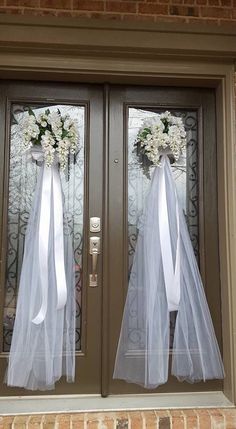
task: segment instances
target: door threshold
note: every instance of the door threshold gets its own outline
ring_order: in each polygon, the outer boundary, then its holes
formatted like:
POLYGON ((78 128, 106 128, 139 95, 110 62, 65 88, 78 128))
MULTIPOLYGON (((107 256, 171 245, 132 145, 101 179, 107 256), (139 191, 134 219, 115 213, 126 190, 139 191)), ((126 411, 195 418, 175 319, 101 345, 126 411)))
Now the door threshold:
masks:
POLYGON ((191 408, 228 408, 234 406, 221 391, 215 391, 213 392, 172 393, 164 394, 114 395, 104 398, 98 395, 65 395, 14 397, 5 397, 0 398, 0 416, 15 415, 62 413, 95 412, 123 411, 127 410, 131 411, 140 410, 191 408))

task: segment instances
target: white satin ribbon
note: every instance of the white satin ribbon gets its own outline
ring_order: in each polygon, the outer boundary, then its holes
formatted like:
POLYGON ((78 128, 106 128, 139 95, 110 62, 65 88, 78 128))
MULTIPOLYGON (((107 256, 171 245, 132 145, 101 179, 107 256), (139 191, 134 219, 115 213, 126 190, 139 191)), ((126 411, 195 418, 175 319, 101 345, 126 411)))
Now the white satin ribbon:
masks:
MULTIPOLYGON (((67 298, 67 292, 64 257, 64 244, 63 221, 63 201, 60 177, 57 165, 53 165, 47 168, 45 164, 43 167, 42 188, 39 227, 39 257, 40 279, 42 298, 40 310, 32 322, 37 325, 44 321, 47 312, 48 302, 49 272, 50 268, 48 264, 49 254, 49 245, 50 227, 52 216, 54 225, 53 238, 54 242, 52 248, 54 251, 55 271, 56 275, 57 299, 57 310, 61 309, 65 306, 67 298)), ((32 152, 32 158, 37 161, 43 161, 38 153, 32 152)))
POLYGON ((174 263, 171 244, 170 229, 167 200, 166 188, 165 169, 168 161, 166 154, 162 158, 159 179, 160 179, 159 186, 159 223, 160 243, 162 259, 164 277, 168 308, 169 311, 175 311, 179 309, 180 295, 180 243, 179 220, 179 214, 176 190, 172 190, 175 194, 176 208, 177 239, 176 246, 176 250, 175 265, 174 263))
POLYGON ((54 240, 55 262, 55 267, 57 283, 57 309, 61 309, 65 306, 67 298, 67 293, 66 280, 64 258, 64 244, 63 221, 63 202, 61 185, 60 176, 56 166, 51 167, 52 171, 53 187, 53 202, 54 224, 54 240))

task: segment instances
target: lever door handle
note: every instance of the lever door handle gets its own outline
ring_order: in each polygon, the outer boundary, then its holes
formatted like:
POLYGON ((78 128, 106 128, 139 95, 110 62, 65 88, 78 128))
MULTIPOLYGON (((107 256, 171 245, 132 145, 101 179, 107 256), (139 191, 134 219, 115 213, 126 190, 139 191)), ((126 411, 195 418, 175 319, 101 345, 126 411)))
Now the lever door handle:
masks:
POLYGON ((97 269, 98 256, 100 253, 100 237, 90 237, 90 253, 92 257, 92 274, 90 274, 89 279, 89 285, 90 287, 94 287, 98 286, 98 282, 97 269))
POLYGON ((97 268, 98 253, 97 252, 93 252, 92 255, 92 278, 94 282, 95 280, 97 268))

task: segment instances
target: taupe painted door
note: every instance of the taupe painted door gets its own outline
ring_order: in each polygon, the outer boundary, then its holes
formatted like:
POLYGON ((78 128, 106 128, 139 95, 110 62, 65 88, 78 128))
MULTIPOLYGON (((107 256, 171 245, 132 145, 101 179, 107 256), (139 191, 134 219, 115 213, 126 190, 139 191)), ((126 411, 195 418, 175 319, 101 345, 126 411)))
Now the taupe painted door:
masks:
POLYGON ((19 151, 20 137, 17 131, 17 124, 24 116, 25 112, 29 106, 36 112, 40 112, 49 107, 54 109, 59 108, 62 114, 68 113, 78 120, 80 138, 79 151, 76 157, 70 162, 68 171, 62 174, 62 182, 65 198, 65 208, 74 249, 76 285, 76 382, 71 384, 66 383, 63 379, 57 383, 55 391, 49 392, 53 394, 74 393, 100 393, 101 389, 101 295, 102 291, 101 258, 98 258, 98 287, 89 287, 88 279, 91 268, 91 257, 88 251, 89 236, 93 235, 101 237, 101 233, 89 234, 89 220, 93 215, 102 219, 103 165, 103 87, 43 83, 19 83, 3 82, 0 87, 1 105, 1 184, 2 242, 1 303, 1 355, 0 359, 1 381, 1 391, 3 395, 19 395, 32 393, 22 389, 7 388, 2 382, 6 366, 6 356, 9 350, 14 318, 26 227, 39 168, 30 161, 19 151))
MULTIPOLYGON (((214 90, 208 89, 149 87, 36 83, 19 83, 3 82, 0 87, 0 118, 1 122, 0 135, 1 139, 0 190, 2 260, 1 281, 1 313, 0 374, 3 380, 6 364, 6 358, 9 350, 13 325, 25 233, 33 191, 38 174, 27 161, 17 151, 19 139, 16 133, 16 123, 29 105, 33 109, 44 109, 49 106, 55 106, 79 119, 80 151, 63 180, 66 208, 69 219, 74 247, 77 301, 76 380, 75 384, 68 384, 62 379, 51 394, 82 393, 97 393, 102 395, 146 392, 141 388, 112 378, 114 362, 124 304, 137 236, 137 226, 151 177, 139 164, 133 150, 133 143, 143 119, 168 109, 183 117, 188 134, 188 142, 185 162, 177 166, 174 173, 186 216, 192 241, 204 281, 207 297, 218 339, 221 344, 220 289, 218 255, 215 102, 214 90), (102 252, 98 260, 98 287, 90 287, 91 257, 89 253, 89 239, 92 234, 102 239, 102 252), (102 222, 101 232, 93 234, 89 230, 89 221, 92 216, 100 217, 102 222)), ((165 386, 158 388, 157 392, 221 390, 221 383, 217 381, 192 385, 180 383, 171 377, 165 386)), ((1 384, 1 395, 24 395, 30 393, 19 389, 11 389, 1 384)), ((138 330, 135 326, 135 300, 130 310, 133 318, 131 333, 134 343, 138 338, 138 330)), ((170 332, 173 336, 175 314, 172 314, 170 332)))
MULTIPOLYGON (((174 174, 182 207, 185 213, 194 250, 197 257, 204 282, 206 293, 218 340, 221 345, 220 290, 217 221, 217 198, 215 100, 214 90, 207 89, 136 87, 114 87, 110 91, 110 114, 109 141, 110 145, 109 160, 109 244, 110 252, 109 269, 110 277, 108 282, 110 299, 109 316, 109 356, 110 368, 107 389, 109 393, 143 393, 144 389, 134 385, 112 379, 113 365, 130 271, 132 264, 138 232, 138 226, 145 198, 150 182, 151 171, 147 171, 139 161, 134 149, 134 142, 143 119, 154 116, 158 113, 168 110, 183 118, 188 137, 185 159, 174 168, 174 174)), ((168 383, 158 388, 156 392, 196 391, 221 389, 221 382, 215 381, 193 385, 178 382, 175 378, 170 376, 168 383)), ((138 351, 140 334, 136 316, 137 303, 134 298, 130 308, 130 322, 129 339, 134 349, 138 351)), ((176 313, 171 313, 170 337, 173 338, 176 313)))

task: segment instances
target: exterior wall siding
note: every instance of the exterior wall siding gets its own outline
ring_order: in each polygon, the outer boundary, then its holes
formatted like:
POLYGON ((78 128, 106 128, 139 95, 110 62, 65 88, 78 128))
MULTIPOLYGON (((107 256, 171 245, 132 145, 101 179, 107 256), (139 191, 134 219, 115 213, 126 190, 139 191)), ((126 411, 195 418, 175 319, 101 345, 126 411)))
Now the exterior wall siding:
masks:
POLYGON ((236 0, 137 0, 41 0, 0 0, 0 13, 4 13, 25 15, 29 14, 39 16, 43 16, 48 15, 60 17, 81 17, 117 20, 146 20, 155 22, 162 21, 166 22, 205 23, 214 23, 218 25, 230 23, 236 23, 236 0))

